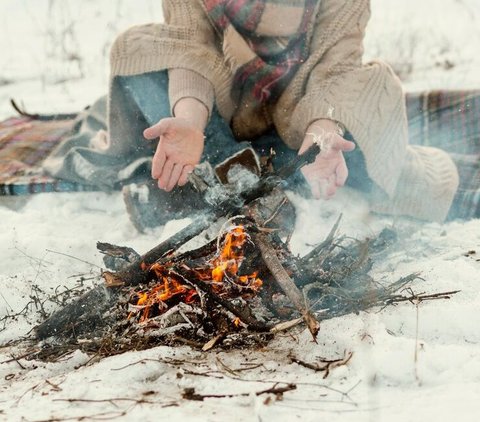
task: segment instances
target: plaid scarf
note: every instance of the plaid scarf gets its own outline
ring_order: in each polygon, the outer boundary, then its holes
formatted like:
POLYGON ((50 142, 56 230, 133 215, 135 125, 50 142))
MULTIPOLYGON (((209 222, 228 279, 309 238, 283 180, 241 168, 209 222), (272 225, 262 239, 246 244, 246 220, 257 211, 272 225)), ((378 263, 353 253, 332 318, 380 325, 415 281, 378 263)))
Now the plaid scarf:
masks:
POLYGON ((291 80, 300 65, 308 56, 307 32, 319 0, 202 0, 205 9, 216 30, 223 36, 225 58, 235 72, 232 93, 233 98, 250 104, 255 107, 277 99, 291 80))

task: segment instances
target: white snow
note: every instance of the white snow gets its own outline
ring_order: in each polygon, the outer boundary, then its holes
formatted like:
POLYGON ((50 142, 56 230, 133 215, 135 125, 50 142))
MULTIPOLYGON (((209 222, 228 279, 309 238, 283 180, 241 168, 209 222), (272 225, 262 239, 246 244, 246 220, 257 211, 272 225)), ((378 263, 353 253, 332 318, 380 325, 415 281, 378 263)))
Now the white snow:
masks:
MULTIPOLYGON (((361 238, 377 233, 382 227, 393 226, 401 235, 396 249, 374 267, 374 274, 379 280, 390 281, 419 270, 423 278, 412 285, 416 292, 462 291, 450 300, 402 305, 324 321, 316 345, 303 329, 279 336, 265 350, 201 353, 186 347, 159 347, 146 351, 129 353, 98 361, 78 352, 56 363, 11 359, 23 350, 17 346, 0 347, 0 420, 15 421, 116 419, 149 421, 167 419, 209 421, 225 420, 330 421, 478 421, 480 410, 480 220, 437 225, 371 216, 365 203, 357 194, 345 190, 333 201, 307 201, 295 197, 299 218, 291 247, 303 254, 311 244, 323 239, 341 211, 344 215, 341 233, 361 238), (344 356, 345 352, 354 352, 349 365, 334 369, 327 379, 290 361, 289 354, 313 363, 318 357, 335 358, 344 356), (193 402, 182 399, 182 390, 192 386, 200 394, 250 393, 246 396, 193 402), (280 401, 253 394, 278 383, 293 382, 298 386, 280 401)), ((0 119, 12 115, 8 98, 22 100, 29 111, 77 111, 106 91, 108 68, 108 47, 117 33, 132 24, 161 20, 161 1, 62 0, 0 0, 0 119)), ((85 283, 97 283, 102 260, 94 245, 99 240, 130 246, 143 253, 187 222, 171 222, 165 227, 140 236, 129 222, 119 193, 39 194, 26 201, 22 198, 0 198, 0 317, 20 311, 29 301, 35 284, 45 290, 75 286, 81 274, 88 279, 85 283)), ((480 42, 480 0, 372 0, 373 14, 366 41, 366 57, 383 57, 401 72, 407 90, 434 88, 478 88, 480 84, 478 49, 480 42)), ((0 334, 0 345, 23 336, 37 323, 38 314, 33 306, 29 317, 10 322, 0 334)))

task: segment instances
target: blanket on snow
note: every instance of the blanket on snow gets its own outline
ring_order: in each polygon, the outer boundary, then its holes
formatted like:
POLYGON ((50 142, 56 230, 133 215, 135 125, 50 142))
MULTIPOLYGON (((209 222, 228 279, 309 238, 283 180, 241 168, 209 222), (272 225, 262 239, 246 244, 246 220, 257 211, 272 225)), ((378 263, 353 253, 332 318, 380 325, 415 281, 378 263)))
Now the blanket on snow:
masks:
POLYGON ((21 116, 10 118, 0 123, 0 195, 19 195, 43 192, 58 192, 91 190, 96 188, 49 176, 42 169, 43 162, 66 136, 72 131, 74 124, 73 119, 43 121, 21 116))
POLYGON ((407 95, 407 108, 409 127, 409 136, 411 144, 416 144, 441 148, 449 153, 457 166, 460 179, 460 184, 452 206, 449 218, 463 218, 467 219, 480 217, 480 90, 464 91, 443 91, 439 90, 407 95))

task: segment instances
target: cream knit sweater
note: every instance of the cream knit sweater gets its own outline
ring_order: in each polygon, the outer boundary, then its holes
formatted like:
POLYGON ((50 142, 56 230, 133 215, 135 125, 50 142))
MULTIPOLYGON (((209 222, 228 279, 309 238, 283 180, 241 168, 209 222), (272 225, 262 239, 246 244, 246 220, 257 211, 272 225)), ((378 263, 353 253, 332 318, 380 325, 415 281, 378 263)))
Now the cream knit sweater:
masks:
POLYGON ((165 24, 152 24, 133 27, 119 36, 112 48, 111 55, 112 78, 118 75, 131 75, 168 69, 170 78, 169 91, 171 105, 183 97, 197 97, 211 111, 214 101, 222 116, 229 122, 234 115, 237 123, 233 130, 240 137, 253 137, 273 124, 284 142, 292 148, 298 149, 310 124, 317 119, 327 118, 341 122, 353 136, 364 156, 367 171, 374 184, 371 200, 374 210, 391 214, 405 215, 428 220, 444 221, 458 186, 458 175, 455 165, 446 153, 438 149, 408 145, 408 136, 404 96, 400 82, 388 65, 378 61, 364 65, 362 61, 364 30, 370 15, 370 2, 366 0, 322 0, 314 22, 309 32, 311 53, 277 102, 265 108, 263 115, 251 116, 246 109, 238 109, 229 96, 234 72, 228 56, 229 51, 235 51, 235 46, 225 45, 210 23, 200 0, 163 0, 165 24))

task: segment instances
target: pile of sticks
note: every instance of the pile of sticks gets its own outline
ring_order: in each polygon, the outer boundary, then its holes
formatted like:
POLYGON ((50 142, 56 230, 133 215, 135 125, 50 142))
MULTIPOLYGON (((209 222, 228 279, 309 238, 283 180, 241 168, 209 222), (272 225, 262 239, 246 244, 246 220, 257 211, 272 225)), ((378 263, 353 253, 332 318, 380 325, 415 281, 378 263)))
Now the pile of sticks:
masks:
POLYGON ((290 251, 287 240, 281 238, 278 229, 271 224, 285 205, 286 200, 281 188, 285 180, 305 165, 313 161, 319 152, 319 146, 313 145, 307 152, 276 173, 268 173, 234 199, 228 198, 182 230, 141 256, 131 249, 98 242, 97 247, 108 259, 119 258, 123 265, 116 271, 103 271, 104 283, 55 313, 35 329, 37 339, 57 338, 55 347, 48 343, 46 347, 63 348, 76 347, 109 355, 160 344, 185 343, 207 350, 218 344, 235 346, 268 341, 276 332, 304 323, 315 340, 322 320, 376 306, 423 298, 411 292, 405 296, 396 293, 419 275, 412 274, 385 287, 379 285, 368 275, 375 255, 381 253, 395 241, 395 234, 387 229, 375 239, 352 241, 337 237, 340 217, 325 240, 304 257, 296 257, 290 251), (234 227, 243 226, 248 237, 239 266, 240 273, 246 274, 255 271, 264 286, 257 292, 231 284, 228 294, 217 289, 212 281, 198 276, 198 268, 213 262, 229 230, 222 230, 218 237, 196 249, 185 252, 178 252, 185 244, 222 219, 234 227), (159 268, 182 285, 182 291, 192 291, 196 299, 192 301, 170 299, 162 311, 139 322, 132 298, 138 298, 158 282, 154 268, 159 268))

